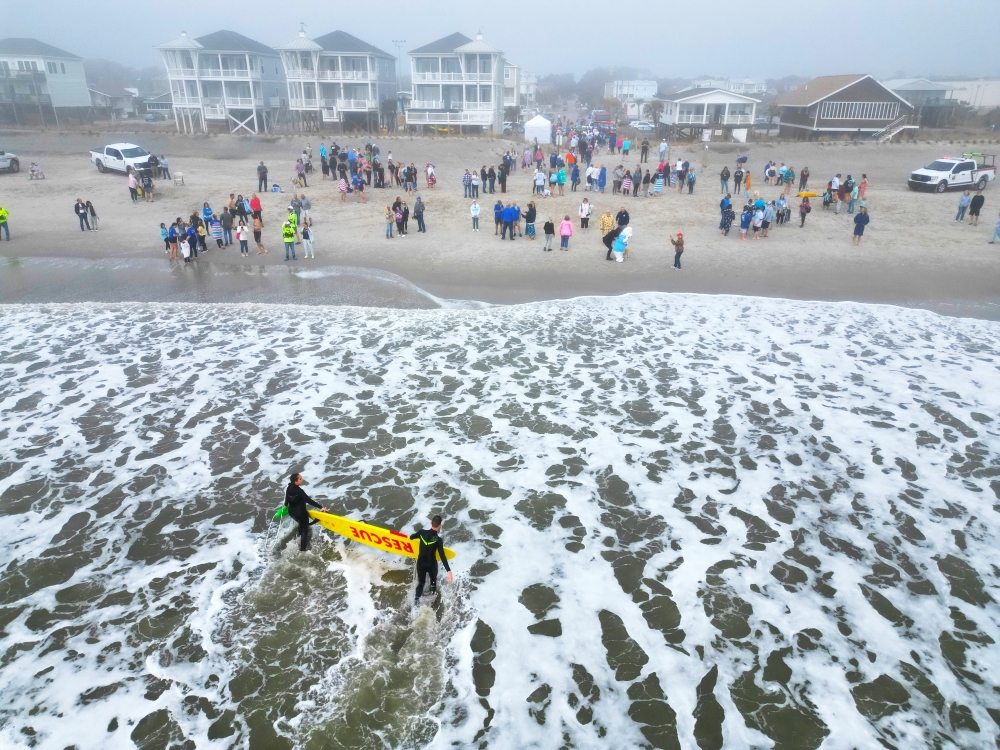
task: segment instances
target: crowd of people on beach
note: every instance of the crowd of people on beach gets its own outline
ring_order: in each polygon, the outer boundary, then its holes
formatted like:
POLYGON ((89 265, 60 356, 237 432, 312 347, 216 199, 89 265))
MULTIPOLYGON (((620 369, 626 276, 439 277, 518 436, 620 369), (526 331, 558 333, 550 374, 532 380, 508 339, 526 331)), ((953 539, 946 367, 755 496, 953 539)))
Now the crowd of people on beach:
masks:
MULTIPOLYGON (((523 207, 515 198, 498 198, 493 205, 495 236, 503 241, 543 238, 542 251, 552 251, 558 234, 560 249, 567 251, 575 232, 588 233, 595 209, 590 196, 609 194, 631 200, 660 197, 666 188, 693 195, 700 174, 686 157, 670 158, 666 139, 653 147, 645 137, 635 149, 630 139, 598 127, 568 123, 557 131, 554 144, 533 143, 507 149, 494 164, 466 168, 460 176, 464 198, 472 200, 469 209, 473 232, 479 232, 482 210, 480 195, 509 195, 509 182, 517 172, 528 176, 531 200, 523 207), (567 213, 539 210, 539 201, 566 194, 566 185, 571 193, 587 193, 578 204, 579 229, 567 213), (609 170, 605 162, 613 155, 619 156, 609 170), (638 160, 629 165, 628 156, 637 150, 638 160)), ((816 202, 836 216, 844 212, 853 218, 852 244, 860 245, 869 222, 868 177, 834 174, 822 191, 810 190, 810 170, 768 160, 759 174, 761 189, 755 189, 755 177, 743 156, 720 170, 719 233, 727 237, 737 222, 741 240, 767 238, 772 230, 790 226, 795 212, 803 229, 816 202), (779 191, 776 197, 761 195, 764 188, 779 191)), ((358 203, 366 203, 368 190, 397 188, 403 193, 384 206, 385 238, 406 238, 413 218, 418 233, 426 233, 427 204, 417 192, 420 170, 428 191, 437 187, 436 166, 426 161, 422 171, 387 152, 384 161, 378 144, 342 147, 322 141, 318 149, 321 179, 335 184, 343 202, 353 195, 358 203)), ((165 253, 172 259, 192 262, 209 250, 238 245, 241 256, 249 257, 251 240, 258 255, 268 254, 260 192, 283 193, 280 181, 273 182, 263 160, 257 167, 257 194, 230 194, 220 212, 206 203, 199 209, 159 225, 165 253)), ((314 172, 312 147, 308 144, 296 157, 290 176, 292 191, 285 218, 279 224, 286 260, 297 260, 296 246, 302 246, 302 258, 315 258, 311 201, 303 191, 314 172)), ((614 216, 609 209, 599 216, 598 226, 608 261, 625 262, 633 235, 626 204, 614 216)), ((152 175, 169 175, 167 157, 160 157, 149 175, 128 174, 131 201, 153 200, 152 175)), ((955 223, 977 224, 985 197, 966 191, 960 198, 955 223)), ((82 230, 97 230, 98 216, 91 202, 80 200, 75 207, 82 230)), ((669 236, 675 252, 674 268, 680 270, 685 237, 679 233, 669 236)), ((6 209, 0 208, 0 235, 8 233, 6 209)), ((1000 239, 999 220, 991 244, 1000 239)))

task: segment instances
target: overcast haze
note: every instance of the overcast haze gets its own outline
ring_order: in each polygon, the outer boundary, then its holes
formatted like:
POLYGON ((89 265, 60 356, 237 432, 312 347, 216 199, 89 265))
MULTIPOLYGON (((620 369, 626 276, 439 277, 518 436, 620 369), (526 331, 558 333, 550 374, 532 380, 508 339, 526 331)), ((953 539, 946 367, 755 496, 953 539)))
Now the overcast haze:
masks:
POLYGON ((486 41, 503 49, 508 60, 540 74, 570 72, 578 76, 590 68, 613 65, 645 68, 658 77, 691 77, 703 74, 765 78, 845 73, 870 73, 885 79, 902 70, 907 75, 1000 75, 1000 51, 994 37, 1000 23, 1000 0, 868 0, 864 3, 836 2, 669 2, 664 0, 548 2, 512 0, 502 3, 407 0, 335 5, 327 0, 300 0, 294 3, 253 0, 220 3, 188 0, 164 2, 49 0, 5 0, 1 36, 31 36, 86 58, 105 58, 137 67, 161 63, 152 46, 176 38, 183 30, 196 37, 222 28, 236 31, 271 46, 294 38, 303 20, 311 37, 340 28, 395 55, 392 39, 406 39, 400 72, 407 73, 406 51, 457 31, 473 36, 481 27, 486 41))

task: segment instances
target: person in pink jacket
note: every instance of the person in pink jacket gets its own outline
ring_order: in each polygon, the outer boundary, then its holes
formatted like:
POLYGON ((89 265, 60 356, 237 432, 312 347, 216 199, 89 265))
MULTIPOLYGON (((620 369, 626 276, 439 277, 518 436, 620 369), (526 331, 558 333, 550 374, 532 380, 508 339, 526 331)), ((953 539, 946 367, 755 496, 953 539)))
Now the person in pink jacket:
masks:
POLYGON ((560 245, 561 249, 568 251, 568 245, 569 239, 573 234, 573 226, 569 216, 566 215, 560 225, 559 229, 560 239, 561 237, 560 245))

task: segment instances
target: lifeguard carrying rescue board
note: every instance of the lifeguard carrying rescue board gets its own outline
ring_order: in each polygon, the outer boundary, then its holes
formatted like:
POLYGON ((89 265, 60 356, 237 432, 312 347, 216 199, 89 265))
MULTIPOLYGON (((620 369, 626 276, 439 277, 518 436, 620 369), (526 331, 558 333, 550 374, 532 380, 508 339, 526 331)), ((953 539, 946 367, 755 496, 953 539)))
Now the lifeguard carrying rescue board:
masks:
MULTIPOLYGON (((308 514, 327 530, 359 543, 394 554, 417 559, 419 551, 419 541, 409 539, 408 535, 362 522, 328 513, 310 510, 308 514)), ((455 551, 445 547, 444 553, 449 560, 455 557, 455 551)))

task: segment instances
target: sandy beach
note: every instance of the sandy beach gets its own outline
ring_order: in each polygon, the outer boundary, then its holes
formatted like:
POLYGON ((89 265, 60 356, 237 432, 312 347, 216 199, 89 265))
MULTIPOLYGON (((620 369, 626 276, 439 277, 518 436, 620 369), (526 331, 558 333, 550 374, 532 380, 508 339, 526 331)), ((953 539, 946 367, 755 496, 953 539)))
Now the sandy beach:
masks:
MULTIPOLYGON (((480 138, 404 138, 378 138, 382 153, 418 166, 428 234, 417 234, 414 220, 406 238, 384 239, 383 210, 402 190, 368 190, 368 203, 342 202, 335 184, 315 174, 304 191, 313 203, 317 259, 297 262, 300 271, 335 266, 393 273, 437 297, 505 304, 539 300, 646 291, 736 294, 800 299, 878 302, 925 308, 947 314, 1000 320, 1000 250, 988 244, 1000 205, 995 184, 988 187, 980 227, 952 223, 959 194, 914 193, 905 187, 909 171, 940 156, 968 151, 995 151, 995 144, 973 144, 712 144, 704 154, 700 144, 672 145, 672 157, 681 154, 700 169, 694 195, 669 191, 654 199, 611 195, 581 192, 537 201, 539 235, 545 218, 572 217, 576 231, 568 252, 542 253, 542 241, 501 242, 494 234, 490 207, 499 194, 480 197, 482 232, 472 233, 468 200, 462 197, 462 170, 496 163, 511 141, 480 138), (777 197, 779 189, 761 184, 760 171, 767 160, 811 169, 810 187, 822 187, 833 174, 868 175, 870 222, 862 247, 851 248, 852 217, 823 210, 818 198, 804 228, 799 229, 795 198, 791 226, 773 228, 766 240, 740 242, 737 229, 725 238, 718 232, 719 171, 740 153, 747 154, 755 186, 765 199, 777 197), (596 224, 599 214, 628 208, 634 233, 626 264, 607 263, 596 224), (687 240, 683 272, 673 271, 669 235, 681 231, 687 240), (580 231, 576 208, 584 195, 595 204, 591 229, 580 231), (425 188, 423 164, 434 163, 439 181, 434 189, 425 188)), ((260 137, 48 133, 0 133, 0 147, 21 157, 22 173, 0 175, 0 202, 9 209, 13 242, 0 242, 0 254, 10 258, 143 259, 169 266, 158 232, 159 224, 191 213, 207 201, 220 213, 230 192, 249 194, 256 188, 255 166, 262 159, 270 168, 270 179, 289 191, 295 157, 308 142, 317 152, 320 136, 260 137), (89 160, 88 149, 124 139, 169 157, 172 173, 184 173, 183 187, 160 181, 155 203, 131 204, 124 175, 98 173, 89 160), (77 197, 93 201, 101 218, 99 232, 80 232, 72 207, 77 197), (48 179, 36 182, 26 179, 30 160, 41 163, 48 179)), ((290 195, 262 194, 268 255, 241 260, 236 246, 206 253, 198 265, 284 266, 279 229, 290 195)), ((524 207, 531 199, 530 170, 518 170, 508 182, 508 197, 524 207)), ((637 151, 626 160, 602 153, 595 164, 635 166, 637 151)), ((154 283, 145 263, 131 270, 139 288, 154 283)), ((365 139, 325 136, 326 143, 362 146, 365 139)), ((51 284, 38 301, 57 301, 57 290, 51 284)), ((104 299, 99 282, 81 296, 104 299)), ((183 269, 193 280, 205 271, 183 269)), ((299 301, 290 287, 287 302, 299 301)), ((130 296, 118 288, 114 299, 130 296)))

